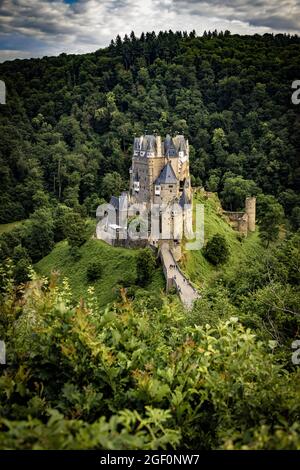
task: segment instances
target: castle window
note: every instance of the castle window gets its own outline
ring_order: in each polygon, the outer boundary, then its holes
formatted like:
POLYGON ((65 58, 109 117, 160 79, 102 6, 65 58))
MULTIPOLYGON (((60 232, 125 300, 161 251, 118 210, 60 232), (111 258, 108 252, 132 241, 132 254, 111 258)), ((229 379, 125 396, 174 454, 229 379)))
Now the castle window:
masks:
POLYGON ((159 196, 161 191, 160 185, 155 185, 155 195, 159 196))
POLYGON ((169 185, 169 188, 173 188, 173 185, 169 185))

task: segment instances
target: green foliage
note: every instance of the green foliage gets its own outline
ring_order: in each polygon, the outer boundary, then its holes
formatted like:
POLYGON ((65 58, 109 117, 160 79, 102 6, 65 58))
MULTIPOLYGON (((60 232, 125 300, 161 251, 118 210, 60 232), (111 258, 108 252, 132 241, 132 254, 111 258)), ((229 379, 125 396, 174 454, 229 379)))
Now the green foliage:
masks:
POLYGON ((220 178, 219 176, 215 174, 211 174, 207 182, 207 186, 208 190, 213 192, 217 192, 219 187, 220 182, 220 178))
POLYGON ((139 285, 144 286, 148 284, 152 279, 154 272, 156 264, 154 254, 150 248, 146 248, 142 250, 141 249, 137 257, 136 264, 137 274, 137 278, 139 285))
POLYGON ((288 217, 287 231, 299 229, 299 196, 298 192, 300 127, 296 110, 290 107, 291 70, 300 70, 299 37, 284 35, 242 36, 209 32, 200 37, 170 31, 116 39, 109 47, 87 55, 56 57, 0 63, 0 72, 10 91, 10 99, 0 115, 0 223, 29 218, 23 225, 1 227, 0 248, 0 338, 7 342, 8 360, 0 375, 0 447, 4 449, 168 449, 299 449, 299 369, 291 364, 291 342, 299 336, 299 234, 286 233, 287 239, 278 241, 280 225, 288 217), (230 250, 230 262, 214 266, 203 256, 204 250, 184 252, 182 267, 193 281, 204 289, 192 312, 186 313, 174 296, 158 295, 165 286, 161 268, 156 269, 152 253, 110 247, 96 240, 87 240, 89 229, 82 217, 93 216, 97 204, 126 188, 134 134, 139 135, 146 129, 150 132, 184 132, 190 143, 190 165, 194 184, 219 192, 227 209, 243 209, 246 195, 257 195, 258 230, 241 243, 221 212, 217 197, 196 196, 198 201, 205 203, 205 237, 208 242, 219 233, 230 250), (105 274, 88 289, 87 267, 100 260, 105 274), (31 263, 50 281, 32 278, 31 263), (30 281, 20 289, 15 285, 30 281))
POLYGON ((292 214, 294 208, 299 207, 298 180, 300 129, 296 108, 290 106, 292 71, 299 69, 299 40, 297 36, 267 34, 250 36, 243 36, 220 33, 206 33, 201 37, 170 31, 116 39, 110 46, 89 54, 32 59, 29 66, 27 61, 8 61, 0 65, 0 73, 10 91, 10 100, 0 113, 0 164, 1 170, 0 223, 27 218, 42 201, 34 201, 39 193, 50 194, 50 201, 59 201, 77 210, 91 207, 90 197, 109 199, 113 193, 117 194, 127 186, 133 135, 140 135, 146 128, 148 132, 184 132, 191 143, 190 167, 195 180, 212 190, 224 191, 224 201, 228 209, 243 208, 245 191, 244 182, 250 181, 265 194, 271 194, 278 198, 294 227, 297 213, 292 214), (239 179, 233 194, 228 194, 227 178, 239 179))
MULTIPOLYGON (((60 279, 68 278, 72 289, 74 298, 77 300, 84 296, 89 285, 86 274, 87 268, 92 261, 96 261, 102 264, 104 275, 97 281, 93 282, 93 288, 98 299, 100 305, 104 306, 109 303, 115 300, 119 297, 120 288, 124 287, 126 289, 130 284, 134 285, 134 291, 136 294, 140 287, 135 285, 137 277, 136 258, 139 252, 138 250, 113 247, 99 240, 90 239, 79 248, 77 250, 78 257, 73 256, 66 241, 56 244, 52 252, 36 264, 35 268, 41 275, 49 277, 53 271, 60 274, 60 279)), ((156 294, 165 288, 165 281, 160 265, 154 272, 152 280, 143 290, 144 291, 156 294)))
POLYGON ((107 173, 104 177, 102 181, 102 193, 104 198, 109 199, 112 195, 116 195, 118 196, 121 192, 122 189, 124 189, 124 184, 121 177, 117 172, 112 172, 114 173, 107 173))
POLYGON ((17 285, 19 285, 23 283, 28 281, 30 278, 30 270, 31 266, 27 258, 21 258, 16 262, 13 273, 14 279, 17 285))
POLYGON ((254 253, 259 253, 262 257, 265 250, 261 243, 258 235, 258 231, 250 234, 240 242, 238 232, 232 229, 227 219, 223 214, 219 199, 216 194, 212 194, 208 199, 201 190, 194 194, 194 204, 199 203, 204 205, 204 234, 205 238, 204 242, 206 242, 216 234, 222 235, 225 239, 230 251, 230 262, 223 265, 215 266, 206 259, 202 250, 184 250, 181 263, 181 267, 190 279, 202 290, 211 285, 220 274, 220 270, 227 272, 234 269, 236 265, 238 265, 241 258, 250 256, 254 253))
POLYGON ((204 255, 208 261, 214 265, 222 264, 228 261, 230 253, 225 237, 219 234, 215 234, 211 239, 209 239, 204 249, 204 255))
POLYGON ((23 222, 19 221, 16 221, 18 222, 13 222, 6 224, 0 224, 0 235, 2 235, 4 233, 8 232, 12 230, 23 222))
POLYGON ((300 324, 299 317, 300 294, 299 286, 300 245, 299 233, 284 240, 279 244, 268 249, 261 247, 245 256, 241 256, 238 263, 225 274, 223 282, 226 286, 231 302, 241 310, 240 317, 245 325, 255 329, 260 337, 275 342, 275 350, 279 360, 289 369, 291 365, 291 343, 298 338, 300 324))
POLYGON ((295 231, 299 231, 300 227, 300 207, 295 207, 292 209, 291 216, 291 221, 292 227, 295 231))
POLYGON ((262 240, 268 244, 277 240, 279 236, 280 223, 282 223, 284 214, 283 209, 280 203, 276 200, 274 196, 268 195, 260 195, 257 199, 257 216, 260 229, 260 236, 262 240))
POLYGON ((81 246, 85 242, 87 237, 85 221, 79 214, 73 211, 67 211, 64 216, 63 221, 63 232, 71 248, 77 248, 81 246))
POLYGON ((94 281, 99 279, 100 278, 101 278, 103 271, 103 267, 101 263, 101 262, 92 261, 87 267, 86 273, 88 281, 94 281))
POLYGON ((48 254, 52 249, 54 245, 54 224, 51 211, 46 208, 40 208, 35 211, 30 218, 26 223, 25 230, 25 235, 24 244, 34 262, 40 259, 48 254))
MULTIPOLYGON (((127 449, 163 449, 167 448, 192 449, 196 447, 202 449, 257 449, 299 449, 298 417, 299 411, 299 371, 287 372, 275 362, 272 352, 267 343, 257 340, 252 330, 243 327, 235 316, 217 320, 213 324, 195 325, 182 309, 174 309, 166 303, 157 311, 127 301, 101 311, 96 298, 91 291, 79 305, 73 306, 69 287, 66 281, 60 289, 52 278, 49 284, 35 278, 24 293, 21 303, 15 296, 7 272, 5 288, 0 298, 2 312, 0 319, 1 337, 9 344, 7 365, 0 378, 0 448, 5 449, 127 449)), ((219 306, 223 305, 220 291, 219 306)))
POLYGON ((56 410, 50 409, 46 412, 49 418, 46 424, 38 419, 30 419, 26 421, 20 421, 12 422, 5 419, 1 420, 2 427, 7 430, 0 435, 0 448, 7 449, 51 450, 55 449, 70 450, 86 450, 90 449, 121 450, 135 449, 155 450, 159 448, 164 449, 170 446, 174 447, 179 441, 180 435, 178 431, 167 428, 170 412, 150 407, 146 407, 145 417, 138 413, 128 410, 122 410, 119 414, 113 415, 108 421, 104 416, 90 424, 81 420, 75 419, 66 420, 63 415, 56 410))
POLYGON ((232 210, 244 210, 246 197, 256 195, 259 191, 254 181, 248 180, 243 179, 240 175, 236 177, 226 177, 224 181, 224 188, 221 194, 222 201, 225 208, 232 210))

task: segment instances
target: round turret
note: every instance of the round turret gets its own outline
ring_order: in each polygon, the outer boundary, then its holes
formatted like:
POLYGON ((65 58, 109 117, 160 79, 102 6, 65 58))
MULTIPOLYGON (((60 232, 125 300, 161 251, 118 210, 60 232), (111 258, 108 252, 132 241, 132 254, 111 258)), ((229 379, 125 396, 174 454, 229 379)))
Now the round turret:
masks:
POLYGON ((256 217, 256 197, 247 197, 245 203, 245 211, 248 216, 248 229, 250 232, 254 232, 255 231, 256 217))

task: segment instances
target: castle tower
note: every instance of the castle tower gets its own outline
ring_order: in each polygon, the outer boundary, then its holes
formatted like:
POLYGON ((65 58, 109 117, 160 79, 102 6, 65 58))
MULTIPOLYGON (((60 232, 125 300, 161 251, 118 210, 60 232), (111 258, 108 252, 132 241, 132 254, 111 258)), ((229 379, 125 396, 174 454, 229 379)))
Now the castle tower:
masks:
POLYGON ((248 229, 250 232, 254 232, 255 231, 256 217, 256 197, 247 197, 245 203, 245 211, 248 216, 248 229))
MULTIPOLYGON (((98 238, 108 239, 106 232, 110 230, 109 234, 117 232, 122 235, 121 231, 124 229, 123 214, 130 216, 148 216, 148 242, 157 244, 159 240, 168 240, 178 245, 184 233, 192 233, 192 194, 189 167, 189 144, 183 135, 167 135, 164 140, 158 135, 145 134, 134 138, 133 146, 132 165, 129 171, 130 175, 130 187, 126 197, 127 204, 125 209, 123 202, 125 195, 119 197, 111 196, 110 204, 115 209, 116 215, 115 220, 108 215, 105 220, 105 226, 98 238), (139 203, 143 205, 142 214, 138 208, 139 203), (152 210, 158 211, 153 216, 152 210)), ((123 236, 118 236, 118 241, 123 240, 123 236)), ((254 228, 255 226, 255 207, 254 209, 254 228)), ((129 234, 127 225, 125 234, 129 234)))

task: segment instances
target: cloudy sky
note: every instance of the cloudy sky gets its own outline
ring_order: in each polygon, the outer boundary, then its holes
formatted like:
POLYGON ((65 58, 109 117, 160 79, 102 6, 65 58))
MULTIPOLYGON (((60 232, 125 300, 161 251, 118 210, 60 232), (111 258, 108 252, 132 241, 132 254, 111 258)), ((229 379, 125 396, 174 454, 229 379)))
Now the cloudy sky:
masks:
POLYGON ((274 32, 300 33, 300 0, 156 0, 0 0, 0 61, 17 58, 40 57, 46 55, 56 55, 62 52, 71 53, 90 52, 109 44, 110 40, 118 34, 122 36, 133 29, 138 36, 142 31, 177 30, 195 30, 199 35, 206 29, 229 30, 234 33, 247 34, 274 32))

